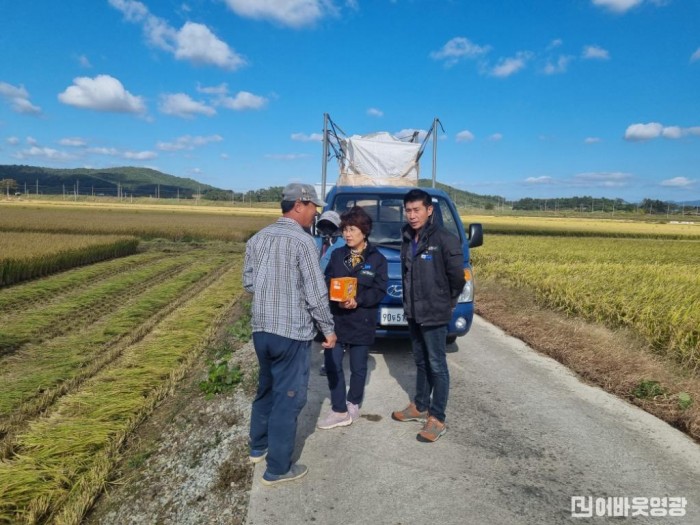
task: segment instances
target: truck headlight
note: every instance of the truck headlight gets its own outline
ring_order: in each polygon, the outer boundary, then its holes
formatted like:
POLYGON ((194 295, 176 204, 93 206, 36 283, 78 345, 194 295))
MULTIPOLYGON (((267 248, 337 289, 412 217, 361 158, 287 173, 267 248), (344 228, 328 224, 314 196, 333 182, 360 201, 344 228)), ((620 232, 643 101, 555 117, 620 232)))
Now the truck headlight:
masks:
POLYGON ((472 272, 470 268, 464 268, 464 275, 466 282, 463 289, 458 298, 458 303, 472 302, 474 298, 474 285, 472 272))

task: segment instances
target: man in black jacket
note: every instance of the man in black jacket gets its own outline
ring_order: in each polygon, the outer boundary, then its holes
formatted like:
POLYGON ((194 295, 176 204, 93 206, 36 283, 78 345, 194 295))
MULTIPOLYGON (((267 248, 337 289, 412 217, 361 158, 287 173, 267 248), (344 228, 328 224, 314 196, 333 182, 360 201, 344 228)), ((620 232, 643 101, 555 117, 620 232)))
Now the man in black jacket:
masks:
POLYGON ((411 335, 412 347, 417 370, 415 399, 404 410, 393 412, 392 418, 399 421, 424 421, 423 429, 417 435, 418 441, 429 442, 437 441, 446 432, 445 413, 449 391, 449 373, 446 357, 446 336, 453 309, 465 284, 462 247, 458 238, 441 226, 433 222, 434 217, 432 200, 429 194, 419 189, 412 189, 404 196, 404 210, 408 223, 402 230, 401 262, 403 285, 403 303, 411 335))

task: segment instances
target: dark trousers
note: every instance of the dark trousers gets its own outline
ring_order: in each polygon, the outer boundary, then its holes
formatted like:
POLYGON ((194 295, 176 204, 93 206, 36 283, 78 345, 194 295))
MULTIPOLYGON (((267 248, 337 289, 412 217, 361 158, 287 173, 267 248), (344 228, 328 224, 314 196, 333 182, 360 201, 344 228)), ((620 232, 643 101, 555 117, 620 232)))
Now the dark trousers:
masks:
POLYGON ((257 394, 252 405, 249 440, 250 448, 260 450, 267 449, 267 472, 277 475, 285 474, 290 470, 296 435, 298 415, 306 403, 310 363, 310 349, 311 341, 299 341, 264 332, 255 332, 252 337, 259 364, 259 378, 257 394))
POLYGON ((367 375, 367 366, 369 351, 369 346, 365 345, 337 344, 331 349, 324 349, 324 359, 327 378, 331 395, 331 405, 333 411, 342 413, 347 411, 346 401, 358 405, 362 403, 367 375), (345 350, 349 354, 350 370, 350 386, 346 394, 346 384, 343 366, 343 358, 345 350))
POLYGON ((443 423, 445 420, 445 412, 448 398, 450 381, 446 355, 446 347, 447 325, 429 326, 421 326, 409 318, 408 323, 411 337, 413 354, 417 370, 415 404, 419 411, 428 410, 429 414, 443 423))

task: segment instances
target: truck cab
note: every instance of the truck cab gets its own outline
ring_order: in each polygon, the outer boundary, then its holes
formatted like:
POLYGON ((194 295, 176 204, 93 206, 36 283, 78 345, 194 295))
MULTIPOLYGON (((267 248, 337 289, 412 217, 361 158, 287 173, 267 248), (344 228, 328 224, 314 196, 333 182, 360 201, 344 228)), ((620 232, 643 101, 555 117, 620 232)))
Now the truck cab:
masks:
MULTIPOLYGON (((403 197, 412 188, 408 187, 376 186, 334 186, 326 196, 327 205, 324 210, 333 210, 340 214, 354 206, 360 206, 369 214, 373 222, 369 241, 377 247, 386 258, 388 263, 388 285, 386 295, 379 306, 377 321, 377 337, 408 337, 409 333, 405 314, 403 308, 403 291, 401 271, 400 252, 402 239, 401 230, 406 223, 404 216, 403 197)), ((463 255, 463 263, 466 282, 448 327, 447 342, 453 342, 458 337, 466 334, 470 329, 474 313, 474 281, 470 258, 470 249, 479 246, 483 243, 482 224, 471 224, 467 235, 454 203, 443 190, 432 188, 422 188, 432 197, 434 221, 443 226, 461 240, 463 255)))

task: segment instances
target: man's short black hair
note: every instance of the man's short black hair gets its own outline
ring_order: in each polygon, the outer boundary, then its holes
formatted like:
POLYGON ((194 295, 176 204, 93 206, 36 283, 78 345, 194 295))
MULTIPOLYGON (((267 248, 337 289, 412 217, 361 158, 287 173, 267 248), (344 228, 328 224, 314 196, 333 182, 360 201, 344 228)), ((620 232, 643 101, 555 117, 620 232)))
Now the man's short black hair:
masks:
POLYGON ((432 198, 428 193, 423 190, 416 188, 409 191, 403 198, 404 207, 411 202, 421 201, 426 207, 432 206, 432 198))
POLYGON ((281 201, 281 209, 283 214, 285 214, 291 211, 296 203, 295 201, 283 201, 285 200, 281 201))

